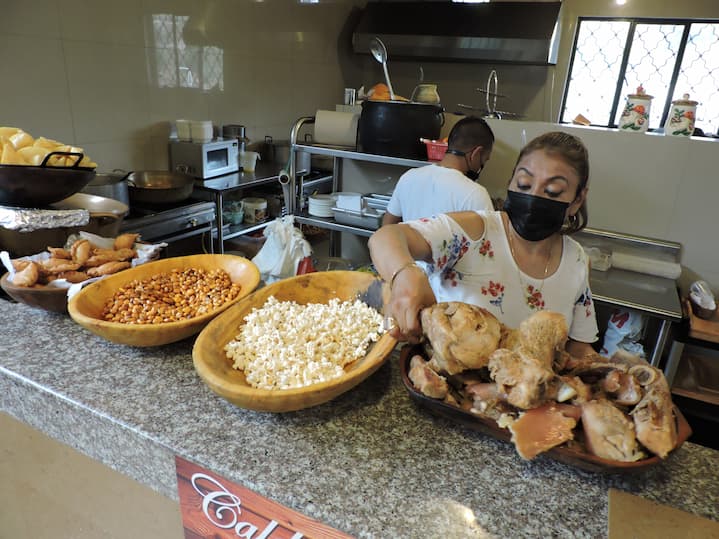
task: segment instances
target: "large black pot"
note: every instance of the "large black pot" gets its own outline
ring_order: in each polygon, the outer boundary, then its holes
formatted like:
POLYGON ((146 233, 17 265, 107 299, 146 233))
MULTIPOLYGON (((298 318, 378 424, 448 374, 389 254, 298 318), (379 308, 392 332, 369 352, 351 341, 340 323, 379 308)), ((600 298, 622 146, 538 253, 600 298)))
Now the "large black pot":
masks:
POLYGON ((78 192, 84 187, 96 176, 95 168, 80 167, 79 164, 84 156, 80 152, 49 152, 40 166, 18 165, 0 165, 0 205, 4 205, 24 207, 43 207, 47 205, 64 199, 78 192), (71 166, 57 166, 47 165, 52 156, 70 156, 76 158, 76 162, 71 166))
POLYGON ((360 150, 366 153, 423 160, 427 158, 426 148, 419 138, 437 139, 440 137, 440 131, 444 121, 443 109, 440 105, 397 101, 375 101, 367 100, 362 103, 362 112, 359 119, 358 129, 359 133, 360 150))

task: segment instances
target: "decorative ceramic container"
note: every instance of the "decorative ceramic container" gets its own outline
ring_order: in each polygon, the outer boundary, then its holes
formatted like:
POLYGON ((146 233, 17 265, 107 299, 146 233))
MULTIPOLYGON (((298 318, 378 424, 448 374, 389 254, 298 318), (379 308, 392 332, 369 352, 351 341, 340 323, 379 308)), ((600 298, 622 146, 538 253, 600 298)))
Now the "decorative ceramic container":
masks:
POLYGON ((683 94, 682 99, 673 101, 666 121, 664 130, 666 135, 675 136, 681 136, 688 137, 692 135, 694 130, 696 115, 696 110, 698 102, 689 99, 689 94, 683 94))
POLYGON ((436 84, 418 84, 415 88, 412 94, 410 101, 419 103, 438 104, 440 103, 440 97, 438 93, 436 84))
POLYGON ((643 88, 640 84, 635 94, 628 94, 626 104, 618 123, 619 129, 623 131, 642 133, 647 131, 649 124, 649 118, 652 96, 645 93, 643 88))

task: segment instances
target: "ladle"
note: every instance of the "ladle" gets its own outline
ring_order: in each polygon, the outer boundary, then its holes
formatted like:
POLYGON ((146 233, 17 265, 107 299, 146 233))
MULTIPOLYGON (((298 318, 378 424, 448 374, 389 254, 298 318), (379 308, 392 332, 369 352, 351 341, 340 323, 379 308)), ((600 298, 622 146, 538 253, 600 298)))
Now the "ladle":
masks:
POLYGON ((390 100, 395 100, 395 95, 391 84, 387 66, 387 58, 388 56, 386 48, 383 42, 378 37, 373 37, 370 41, 370 51, 376 60, 382 65, 386 82, 390 95, 390 100))

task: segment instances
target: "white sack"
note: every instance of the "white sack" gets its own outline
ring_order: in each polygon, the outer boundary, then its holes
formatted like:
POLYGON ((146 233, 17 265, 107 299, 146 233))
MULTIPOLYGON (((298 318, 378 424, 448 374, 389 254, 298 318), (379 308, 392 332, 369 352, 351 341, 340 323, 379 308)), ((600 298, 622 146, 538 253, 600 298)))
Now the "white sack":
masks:
POLYGON ((311 247, 299 229, 294 226, 294 216, 290 215, 276 219, 265 228, 263 234, 267 239, 261 249, 252 260, 259 269, 262 279, 267 283, 296 275, 297 266, 301 260, 312 253, 311 247))

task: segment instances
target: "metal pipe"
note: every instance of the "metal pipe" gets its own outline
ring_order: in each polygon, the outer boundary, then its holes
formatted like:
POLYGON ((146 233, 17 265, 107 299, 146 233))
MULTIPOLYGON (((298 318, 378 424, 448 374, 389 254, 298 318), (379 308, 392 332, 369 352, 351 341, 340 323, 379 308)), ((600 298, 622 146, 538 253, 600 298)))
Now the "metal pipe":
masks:
POLYGON ((283 193, 286 198, 285 202, 287 209, 287 214, 292 215, 296 213, 299 208, 296 208, 297 188, 296 153, 296 147, 299 134, 302 127, 307 124, 315 124, 315 116, 309 117, 302 117, 297 120, 291 129, 290 138, 290 155, 288 177, 283 185, 283 193))

